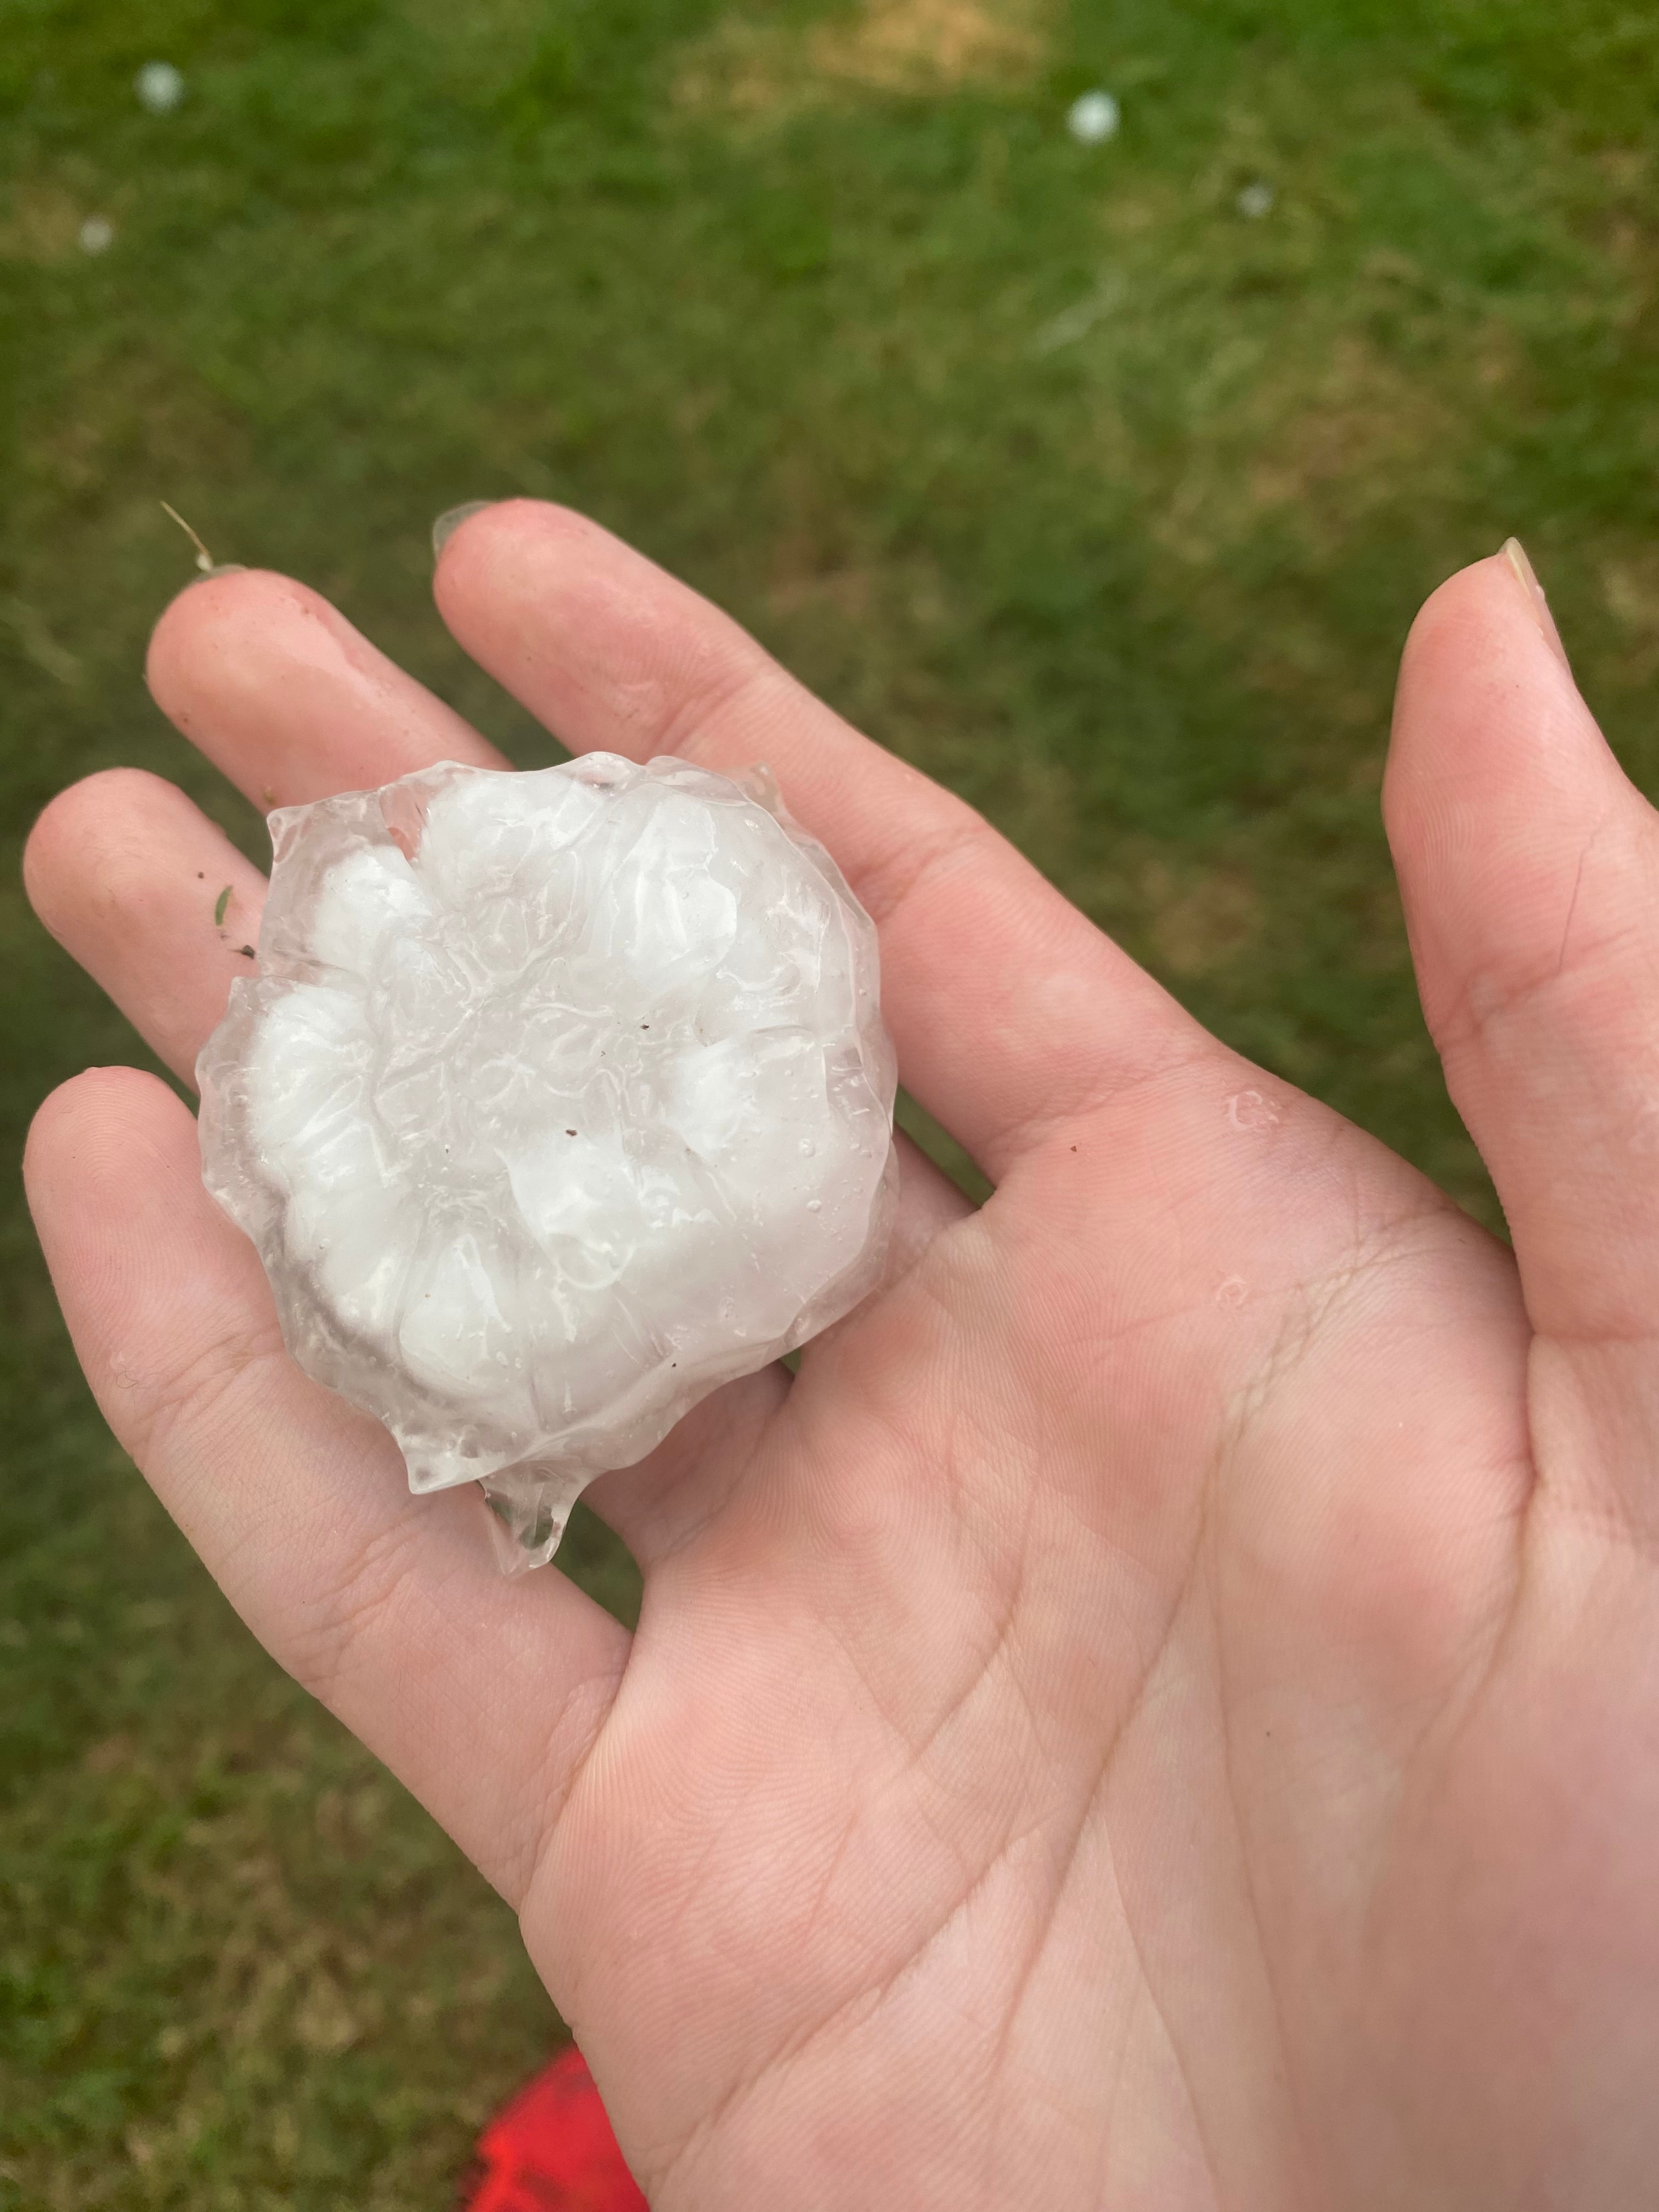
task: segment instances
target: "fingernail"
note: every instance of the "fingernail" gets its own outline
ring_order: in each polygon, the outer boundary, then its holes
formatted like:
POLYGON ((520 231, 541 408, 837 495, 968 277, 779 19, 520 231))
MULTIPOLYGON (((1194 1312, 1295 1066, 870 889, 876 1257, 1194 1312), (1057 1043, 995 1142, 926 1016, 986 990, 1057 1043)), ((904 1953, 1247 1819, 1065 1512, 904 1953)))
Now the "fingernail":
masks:
POLYGON ((459 505, 440 514, 432 526, 432 540, 434 562, 441 556, 444 545, 457 529, 470 517, 496 502, 492 501, 478 500, 459 505))
POLYGON ((1571 665, 1544 591, 1524 549, 1518 539, 1510 536, 1501 550, 1526 592, 1534 617, 1540 631, 1565 668, 1571 665))

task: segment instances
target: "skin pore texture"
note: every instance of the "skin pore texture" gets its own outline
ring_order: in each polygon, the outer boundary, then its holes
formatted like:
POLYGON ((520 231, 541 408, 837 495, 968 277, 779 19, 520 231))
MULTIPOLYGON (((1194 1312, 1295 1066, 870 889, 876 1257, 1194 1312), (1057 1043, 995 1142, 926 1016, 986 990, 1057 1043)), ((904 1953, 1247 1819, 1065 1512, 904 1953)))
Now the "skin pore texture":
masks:
MULTIPOLYGON (((573 750, 774 768, 790 811, 830 849, 881 931, 884 1009, 906 1083, 998 1186, 978 1213, 912 1148, 885 1285, 803 1355, 706 1400, 647 1460, 587 1493, 641 1563, 644 1609, 633 1638, 554 1570, 503 1584, 471 1494, 410 1499, 387 1437, 291 1365, 255 1254, 203 1192, 191 1115, 163 1085, 130 1069, 88 1070, 42 1106, 26 1162, 31 1203, 76 1344, 108 1419, 258 1638, 406 1782, 511 1901, 653 2206, 1052 2212, 1637 2207, 1659 2161, 1659 826, 1598 735, 1523 564, 1496 556, 1441 587, 1407 646, 1384 799, 1427 1019, 1513 1228, 1514 1256, 1374 1139, 1215 1042, 969 809, 846 727, 718 611, 586 520, 518 501, 472 514, 444 544, 434 588, 457 639, 573 750)), ((245 793, 292 804, 492 750, 302 585, 257 571, 193 584, 162 616, 149 659, 158 702, 245 793)), ((203 869, 252 935, 263 882, 173 787, 116 770, 65 792, 34 830, 26 875, 39 914, 181 1075, 220 1016, 237 960, 191 897, 203 869)))

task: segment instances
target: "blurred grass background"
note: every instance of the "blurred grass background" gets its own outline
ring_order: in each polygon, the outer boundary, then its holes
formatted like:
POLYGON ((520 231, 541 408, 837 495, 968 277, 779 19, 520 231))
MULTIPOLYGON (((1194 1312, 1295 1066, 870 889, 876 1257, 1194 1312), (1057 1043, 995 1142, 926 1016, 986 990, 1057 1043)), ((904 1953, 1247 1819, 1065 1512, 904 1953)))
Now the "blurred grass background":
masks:
MULTIPOLYGON (((1651 783, 1659 643, 1659 246, 1652 147, 1659 42, 1629 0, 8 0, 0 49, 0 1107, 9 1159, 41 1093, 87 1060, 142 1057, 130 1033, 27 917, 15 862, 30 818, 64 781, 118 762, 174 776, 257 852, 260 826, 159 720, 139 680, 146 629, 191 568, 164 496, 227 558, 293 570, 532 764, 554 750, 448 643, 427 597, 429 518, 459 501, 526 490, 581 505, 701 585, 872 733, 967 794, 1232 1042, 1366 1122, 1490 1220, 1495 1212, 1420 1026, 1376 806, 1395 659, 1414 607, 1445 572, 1519 532, 1545 578, 1586 690, 1634 773, 1651 783), (1097 84, 1121 100, 1119 135, 1085 149, 1064 127, 1069 102, 1097 84), (160 58, 185 72, 182 105, 147 113, 134 73, 160 58)), ((0 2206, 441 2207, 477 2124, 561 2033, 502 1909, 397 1787, 252 1646, 108 1438, 76 1374, 11 1177, 6 1205, 0 1367, 0 2206)), ((578 1571, 626 1613, 631 1571, 589 1521, 578 1571)))

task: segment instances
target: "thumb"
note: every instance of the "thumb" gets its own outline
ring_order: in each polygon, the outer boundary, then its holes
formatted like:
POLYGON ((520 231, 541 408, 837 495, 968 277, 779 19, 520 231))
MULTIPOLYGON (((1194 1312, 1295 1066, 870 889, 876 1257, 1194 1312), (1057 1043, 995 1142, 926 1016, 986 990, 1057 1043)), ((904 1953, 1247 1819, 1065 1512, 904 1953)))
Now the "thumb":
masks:
POLYGON ((1647 1332, 1659 1308, 1659 817, 1625 777, 1581 696, 1527 557, 1515 544, 1454 577, 1429 600, 1410 633, 1399 686, 1383 805, 1425 1010, 1455 1103, 1492 1173, 1510 1223, 1534 1328, 1577 1338, 1647 1332))

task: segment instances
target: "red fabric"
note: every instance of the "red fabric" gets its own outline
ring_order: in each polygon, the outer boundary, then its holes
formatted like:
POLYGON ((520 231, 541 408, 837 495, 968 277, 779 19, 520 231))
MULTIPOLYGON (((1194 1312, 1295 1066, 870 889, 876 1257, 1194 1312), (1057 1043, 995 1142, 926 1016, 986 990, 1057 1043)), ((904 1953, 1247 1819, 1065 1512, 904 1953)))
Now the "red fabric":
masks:
POLYGON ((594 2082, 580 2053, 572 2046, 544 2068, 491 2120, 477 2145, 481 2173, 463 2200, 465 2212, 648 2212, 647 2205, 623 2160, 594 2082))

